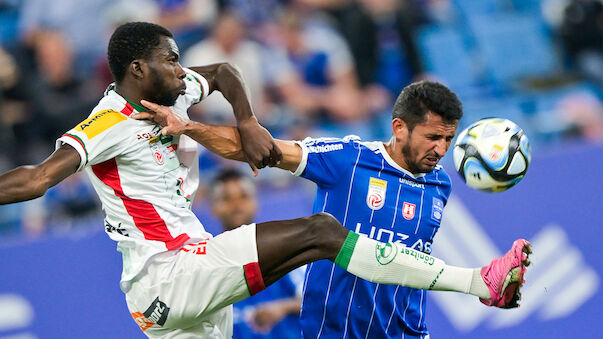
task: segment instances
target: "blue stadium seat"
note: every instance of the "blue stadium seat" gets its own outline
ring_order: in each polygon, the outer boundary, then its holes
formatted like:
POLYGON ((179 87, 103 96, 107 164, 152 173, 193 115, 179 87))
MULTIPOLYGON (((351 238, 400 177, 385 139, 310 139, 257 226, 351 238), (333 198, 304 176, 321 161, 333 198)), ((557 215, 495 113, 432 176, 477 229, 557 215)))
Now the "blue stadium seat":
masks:
POLYGON ((0 11, 0 45, 9 45, 15 42, 17 38, 18 31, 17 27, 18 23, 18 15, 17 11, 9 10, 0 11))
POLYGON ((475 37, 476 43, 485 60, 486 65, 493 80, 500 84, 507 84, 525 77, 541 76, 557 71, 558 61, 550 39, 545 33, 545 29, 540 19, 529 15, 513 13, 496 14, 476 16, 469 19, 469 26, 475 37))
POLYGON ((432 25, 424 28, 418 34, 417 39, 421 56, 425 67, 427 71, 433 74, 443 82, 453 88, 460 88, 475 85, 478 81, 479 66, 470 53, 462 35, 459 29, 451 26, 432 25))
POLYGON ((453 0, 453 2, 456 7, 460 12, 461 15, 465 17, 471 17, 475 15, 490 13, 495 13, 500 12, 506 9, 509 4, 508 0, 453 0))

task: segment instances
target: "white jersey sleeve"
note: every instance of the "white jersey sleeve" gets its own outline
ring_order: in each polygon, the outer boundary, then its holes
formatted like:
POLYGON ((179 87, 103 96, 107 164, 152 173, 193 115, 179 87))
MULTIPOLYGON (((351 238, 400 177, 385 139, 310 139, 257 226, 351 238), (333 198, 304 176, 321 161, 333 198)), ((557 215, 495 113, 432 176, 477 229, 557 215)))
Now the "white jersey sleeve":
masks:
POLYGON ((56 146, 57 148, 64 144, 68 144, 76 149, 80 155, 81 160, 77 171, 79 171, 89 164, 92 165, 100 163, 119 155, 125 143, 121 142, 129 135, 120 131, 120 124, 128 119, 126 115, 111 109, 105 109, 94 112, 86 119, 60 137, 57 141, 56 146))
POLYGON ((190 106, 197 103, 206 98, 209 93, 209 85, 206 79, 202 76, 196 72, 188 68, 183 68, 187 74, 184 80, 187 86, 187 90, 185 96, 184 95, 186 102, 190 108, 190 106))

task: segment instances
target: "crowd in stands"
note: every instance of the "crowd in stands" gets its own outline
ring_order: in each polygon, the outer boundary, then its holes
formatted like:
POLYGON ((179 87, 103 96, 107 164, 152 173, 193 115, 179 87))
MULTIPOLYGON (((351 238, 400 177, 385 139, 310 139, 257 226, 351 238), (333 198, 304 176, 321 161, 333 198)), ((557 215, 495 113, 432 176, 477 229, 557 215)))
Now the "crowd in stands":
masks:
MULTIPOLYGON (((56 138, 88 115, 112 79, 106 61, 106 48, 109 37, 116 26, 126 21, 152 21, 171 29, 180 48, 183 67, 226 61, 237 66, 248 85, 251 101, 258 119, 277 138, 300 139, 306 136, 340 136, 355 134, 367 139, 386 139, 391 130, 390 108, 400 90, 410 82, 422 79, 433 79, 443 82, 458 94, 464 104, 465 115, 460 128, 482 117, 497 116, 509 118, 524 127, 534 147, 550 147, 568 139, 603 140, 603 0, 195 0, 0 0, 0 144, 0 173, 20 165, 40 162, 53 151, 56 138)), ((45 232, 48 224, 71 225, 73 220, 99 214, 99 204, 85 177, 77 175, 53 189, 39 202, 0 207, 0 234, 39 234, 45 232)), ((231 108, 217 92, 192 109, 190 115, 195 119, 211 123, 233 124, 231 108)), ((201 169, 210 174, 225 163, 202 150, 201 169)))

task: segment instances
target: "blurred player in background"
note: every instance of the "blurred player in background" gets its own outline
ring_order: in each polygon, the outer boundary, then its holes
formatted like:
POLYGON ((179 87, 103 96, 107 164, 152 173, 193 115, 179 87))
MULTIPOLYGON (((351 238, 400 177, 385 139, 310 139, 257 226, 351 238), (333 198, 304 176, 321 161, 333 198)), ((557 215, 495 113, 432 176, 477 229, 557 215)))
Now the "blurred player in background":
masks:
MULTIPOLYGON (((367 238, 390 243, 397 243, 424 256, 430 253, 433 240, 441 222, 443 210, 451 191, 450 179, 438 162, 446 153, 456 132, 457 125, 462 116, 462 106, 455 94, 439 83, 424 81, 408 85, 397 98, 392 114, 392 136, 389 142, 362 142, 358 137, 306 139, 302 142, 276 140, 283 153, 283 160, 276 166, 315 182, 318 187, 313 212, 330 212, 348 229, 367 238)), ((425 290, 377 283, 360 279, 331 263, 323 260, 308 265, 301 315, 303 337, 364 338, 391 338, 408 337, 425 338, 429 333, 425 324, 425 290)), ((178 134, 185 132, 211 150, 235 160, 243 160, 236 145, 236 129, 225 127, 212 127, 221 138, 208 139, 198 132, 206 129, 203 125, 180 119, 164 107, 155 107, 156 114, 144 112, 144 117, 151 117, 165 127, 164 132, 178 134)), ((516 307, 519 298, 518 285, 505 289, 503 296, 481 284, 504 271, 488 268, 473 270, 472 288, 482 292, 480 300, 488 306, 516 307)), ((377 261, 384 266, 389 264, 388 247, 377 247, 376 252, 377 261)), ((527 241, 517 240, 509 253, 527 251, 527 241)), ((520 276, 526 268, 522 267, 517 272, 520 276)))
MULTIPOLYGON (((301 289, 303 282, 303 267, 291 272, 260 293, 233 304, 234 323, 233 338, 272 338, 276 339, 299 338, 301 334, 301 330, 298 316, 301 308, 301 289)), ((256 188, 252 180, 234 169, 227 169, 220 172, 211 184, 211 206, 212 212, 220 221, 225 232, 253 222, 257 211, 256 188)))
MULTIPOLYGON (((140 104, 156 110, 171 113, 170 118, 188 122, 187 109, 217 89, 232 105, 237 121, 237 130, 227 129, 232 139, 221 138, 216 151, 235 145, 236 158, 248 161, 253 169, 276 165, 280 160, 282 168, 297 168, 302 162, 302 148, 289 142, 286 161, 268 132, 257 123, 239 73, 229 64, 221 64, 183 69, 179 63, 179 50, 169 30, 154 24, 137 22, 120 25, 111 37, 108 50, 109 65, 115 80, 88 118, 59 138, 56 151, 39 165, 20 167, 0 175, 0 205, 41 197, 49 188, 84 168, 99 196, 106 214, 105 231, 117 243, 123 259, 121 286, 131 315, 147 336, 156 338, 177 337, 204 337, 223 338, 232 336, 232 304, 261 291, 297 267, 322 259, 329 259, 350 272, 370 281, 428 289, 458 291, 490 299, 489 303, 504 307, 514 307, 516 286, 521 282, 528 249, 527 241, 518 240, 512 250, 483 269, 484 279, 475 273, 479 269, 467 269, 450 266, 438 259, 393 243, 382 243, 346 230, 334 217, 324 212, 305 218, 245 225, 212 238, 191 210, 191 200, 198 186, 198 165, 197 144, 182 132, 170 134, 153 122, 132 119, 132 115, 153 118, 140 104)), ((224 129, 212 128, 195 131, 193 139, 215 140, 224 129)))

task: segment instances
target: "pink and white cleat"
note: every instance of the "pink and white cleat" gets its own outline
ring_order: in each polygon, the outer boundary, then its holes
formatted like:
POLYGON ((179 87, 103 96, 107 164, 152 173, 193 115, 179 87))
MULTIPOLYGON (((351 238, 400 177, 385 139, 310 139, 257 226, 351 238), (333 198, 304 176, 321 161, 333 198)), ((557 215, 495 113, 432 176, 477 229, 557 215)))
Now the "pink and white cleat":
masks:
POLYGON ((528 241, 523 239, 519 239, 514 242, 512 247, 503 257, 493 259, 489 265, 485 266, 481 269, 481 276, 489 289, 491 297, 489 300, 480 298, 481 302, 486 305, 502 308, 514 308, 519 306, 518 302, 521 297, 520 289, 524 282, 523 276, 530 263, 527 256, 532 252, 528 241))

